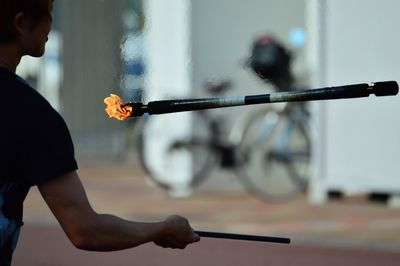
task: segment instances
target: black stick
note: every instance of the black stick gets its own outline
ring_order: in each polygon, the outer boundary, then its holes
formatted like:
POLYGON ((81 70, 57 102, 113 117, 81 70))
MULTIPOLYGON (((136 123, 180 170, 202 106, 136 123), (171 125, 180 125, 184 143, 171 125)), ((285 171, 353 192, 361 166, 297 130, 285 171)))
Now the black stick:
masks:
POLYGON ((196 231, 195 231, 200 237, 215 238, 229 239, 238 240, 250 241, 267 242, 277 243, 284 244, 289 244, 291 239, 287 238, 276 237, 266 236, 248 235, 238 234, 226 233, 216 232, 196 231))
POLYGON ((226 107, 259 104, 283 102, 294 102, 307 101, 324 100, 367 97, 371 94, 378 96, 384 96, 397 95, 399 88, 396 81, 385 81, 369 84, 365 83, 334 87, 296 91, 274 93, 268 94, 230 97, 203 98, 197 99, 167 100, 163 101, 157 101, 149 102, 146 106, 139 102, 125 104, 125 106, 133 106, 133 112, 132 116, 141 116, 145 113, 152 114, 159 114, 199 110, 226 107))

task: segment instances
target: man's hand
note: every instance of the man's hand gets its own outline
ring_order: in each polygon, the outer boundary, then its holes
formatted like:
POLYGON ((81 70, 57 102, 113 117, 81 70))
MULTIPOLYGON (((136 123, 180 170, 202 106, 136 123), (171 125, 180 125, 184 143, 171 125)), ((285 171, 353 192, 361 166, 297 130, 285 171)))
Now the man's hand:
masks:
POLYGON ((154 243, 159 246, 166 248, 173 248, 184 249, 187 245, 200 240, 200 238, 193 230, 190 226, 187 219, 176 215, 172 215, 163 222, 165 226, 165 233, 161 235, 159 239, 155 240, 154 243))

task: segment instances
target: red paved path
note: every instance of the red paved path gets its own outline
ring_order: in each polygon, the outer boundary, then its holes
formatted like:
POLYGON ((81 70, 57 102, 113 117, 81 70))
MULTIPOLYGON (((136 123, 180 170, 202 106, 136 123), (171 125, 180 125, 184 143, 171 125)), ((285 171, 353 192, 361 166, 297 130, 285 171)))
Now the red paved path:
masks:
POLYGON ((289 266, 305 265, 310 266, 332 266, 336 265, 347 266, 361 265, 366 266, 396 266, 400 265, 400 253, 394 253, 364 249, 334 248, 261 243, 240 241, 208 239, 204 238, 199 242, 183 250, 162 249, 150 244, 134 249, 119 252, 101 253, 80 251, 75 249, 69 242, 60 229, 50 226, 25 226, 17 251, 14 256, 14 265, 47 266, 53 265, 62 266, 80 265, 91 266, 126 266, 131 265, 150 266, 163 266, 168 265, 181 266, 225 265, 234 266, 261 265, 276 266, 280 265, 289 266))
POLYGON ((14 259, 14 265, 48 266, 53 265, 108 265, 112 266, 123 265, 244 265, 320 265, 324 266, 337 265, 400 265, 400 211, 383 205, 373 204, 363 199, 338 201, 319 206, 310 205, 304 197, 286 204, 272 204, 256 200, 241 189, 227 190, 217 182, 217 176, 212 177, 189 198, 175 199, 167 197, 159 188, 149 185, 143 171, 136 165, 116 165, 105 164, 82 166, 79 172, 91 203, 97 211, 112 213, 129 219, 150 221, 165 218, 168 214, 177 213, 187 216, 196 230, 222 231, 288 237, 292 239, 293 245, 284 245, 205 239, 183 251, 164 250, 152 245, 148 245, 127 251, 107 253, 93 253, 76 250, 69 242, 56 224, 55 220, 35 188, 31 190, 25 203, 24 219, 25 223, 14 259))

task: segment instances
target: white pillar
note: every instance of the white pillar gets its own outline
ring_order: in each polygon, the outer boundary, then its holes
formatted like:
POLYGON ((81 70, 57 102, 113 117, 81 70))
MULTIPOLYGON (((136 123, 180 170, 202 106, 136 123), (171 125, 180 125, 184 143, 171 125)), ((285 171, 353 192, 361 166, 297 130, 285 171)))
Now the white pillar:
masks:
MULTIPOLYGON (((325 58, 325 29, 326 31, 325 24, 326 0, 307 0, 306 5, 307 29, 308 35, 307 48, 306 52, 307 56, 307 65, 311 74, 311 87, 315 88, 326 86, 324 62, 325 58)), ((312 108, 311 125, 310 124, 312 143, 312 170, 308 196, 311 203, 318 204, 323 203, 328 199, 324 188, 325 168, 324 152, 325 142, 324 135, 326 115, 324 105, 320 102, 312 102, 311 104, 312 108)))
MULTIPOLYGON (((191 4, 190 0, 145 0, 146 23, 147 25, 145 33, 146 61, 147 72, 146 78, 145 97, 147 101, 187 97, 191 94, 192 81, 190 31, 191 19, 190 12, 191 4)), ((176 139, 181 139, 189 136, 191 129, 191 113, 180 113, 156 116, 150 118, 145 129, 144 152, 145 159, 150 169, 161 182, 166 183, 171 187, 170 193, 175 196, 181 196, 190 194, 189 184, 191 180, 192 171, 190 154, 184 151, 171 153, 168 149, 171 143, 176 139)))

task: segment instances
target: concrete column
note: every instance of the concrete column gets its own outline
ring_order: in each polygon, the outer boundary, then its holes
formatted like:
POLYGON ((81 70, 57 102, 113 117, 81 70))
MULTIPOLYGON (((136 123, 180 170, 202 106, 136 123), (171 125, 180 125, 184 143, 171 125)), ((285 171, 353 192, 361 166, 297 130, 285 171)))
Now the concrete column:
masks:
POLYGON ((77 155, 103 157, 108 157, 121 154, 124 144, 122 135, 124 124, 118 121, 109 119, 105 113, 103 100, 110 92, 119 93, 120 67, 121 63, 120 52, 120 45, 122 33, 122 24, 121 20, 122 8, 122 0, 106 1, 95 0, 75 1, 62 0, 57 3, 60 7, 60 25, 63 41, 63 80, 60 99, 61 112, 69 126, 75 145, 77 155))

